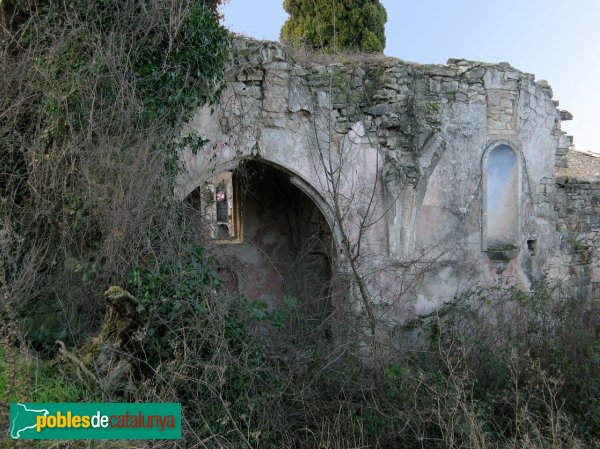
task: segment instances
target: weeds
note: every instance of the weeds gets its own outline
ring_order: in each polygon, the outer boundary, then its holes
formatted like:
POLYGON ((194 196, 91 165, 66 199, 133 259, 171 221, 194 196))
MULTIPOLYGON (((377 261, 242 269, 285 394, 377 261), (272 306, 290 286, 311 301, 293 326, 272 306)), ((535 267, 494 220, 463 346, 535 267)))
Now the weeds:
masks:
MULTIPOLYGON (((310 350, 302 347, 301 311, 291 298, 281 311, 231 296, 219 295, 216 276, 196 277, 190 268, 205 264, 202 254, 194 250, 172 267, 134 269, 128 287, 139 300, 140 324, 125 352, 136 364, 137 388, 126 400, 182 402, 184 413, 184 439, 178 443, 153 443, 150 447, 262 447, 497 448, 592 448, 598 443, 598 378, 600 367, 597 315, 590 314, 599 306, 595 301, 573 303, 548 297, 548 289, 541 287, 529 293, 482 291, 459 297, 417 324, 428 337, 423 347, 385 360, 361 360, 359 344, 350 333, 344 338, 313 340, 310 350)), ((74 374, 64 368, 47 377, 38 374, 39 384, 52 386, 29 397, 59 400, 76 397, 86 401, 98 396, 81 386, 71 390, 60 385, 74 374)), ((102 392, 103 400, 123 400, 118 391, 109 396, 102 392)), ((32 382, 25 369, 25 384, 32 382)))

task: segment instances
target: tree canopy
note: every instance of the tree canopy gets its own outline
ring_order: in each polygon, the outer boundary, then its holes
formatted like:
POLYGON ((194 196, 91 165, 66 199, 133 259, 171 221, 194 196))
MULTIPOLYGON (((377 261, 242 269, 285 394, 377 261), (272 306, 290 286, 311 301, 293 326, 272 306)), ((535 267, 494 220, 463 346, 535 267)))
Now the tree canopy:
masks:
POLYGON ((387 20, 386 10, 379 0, 284 0, 284 10, 290 14, 281 31, 281 38, 288 41, 294 45, 307 45, 317 49, 322 49, 330 52, 341 49, 354 50, 368 52, 382 52, 385 47, 385 33, 384 26, 387 20))

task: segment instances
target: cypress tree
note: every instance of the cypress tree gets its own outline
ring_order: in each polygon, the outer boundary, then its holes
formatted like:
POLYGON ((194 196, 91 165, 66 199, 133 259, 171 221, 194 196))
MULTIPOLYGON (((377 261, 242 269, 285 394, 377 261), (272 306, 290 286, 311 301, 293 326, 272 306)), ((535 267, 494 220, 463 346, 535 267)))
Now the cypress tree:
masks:
POLYGON ((342 49, 369 52, 382 52, 385 46, 385 33, 384 26, 387 20, 387 15, 385 9, 379 0, 284 0, 284 10, 290 14, 281 31, 281 38, 289 42, 293 45, 305 45, 330 52, 342 49))

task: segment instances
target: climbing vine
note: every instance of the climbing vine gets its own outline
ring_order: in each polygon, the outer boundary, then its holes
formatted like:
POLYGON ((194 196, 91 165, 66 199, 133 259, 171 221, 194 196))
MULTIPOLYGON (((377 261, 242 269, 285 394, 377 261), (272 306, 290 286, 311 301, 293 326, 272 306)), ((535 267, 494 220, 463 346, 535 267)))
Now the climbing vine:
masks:
POLYGON ((223 71, 230 45, 229 33, 219 22, 218 1, 179 0, 174 2, 101 0, 93 2, 73 0, 28 2, 13 0, 0 3, 0 63, 3 73, 0 82, 0 215, 3 244, 0 250, 16 313, 22 313, 32 341, 41 347, 53 346, 57 336, 73 341, 84 337, 91 324, 102 318, 102 290, 111 283, 125 280, 132 268, 152 254, 169 259, 185 235, 185 215, 172 194, 174 176, 179 168, 176 138, 182 123, 188 119, 196 107, 218 97, 223 81, 223 71))

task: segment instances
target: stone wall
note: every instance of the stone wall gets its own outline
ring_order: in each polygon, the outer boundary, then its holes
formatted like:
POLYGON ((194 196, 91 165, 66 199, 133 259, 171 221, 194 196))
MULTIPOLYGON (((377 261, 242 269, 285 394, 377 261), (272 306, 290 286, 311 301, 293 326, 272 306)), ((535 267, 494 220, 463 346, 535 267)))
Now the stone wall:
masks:
MULTIPOLYGON (((382 319, 428 312, 462 291, 480 285, 508 284, 528 288, 532 281, 549 273, 554 280, 560 267, 569 272, 569 282, 589 287, 594 272, 579 247, 567 248, 562 227, 578 228, 581 213, 590 218, 586 226, 593 227, 592 202, 581 185, 576 195, 553 185, 555 166, 563 166, 570 141, 560 127, 561 120, 570 118, 567 112, 558 110, 549 85, 504 63, 492 64, 453 59, 446 65, 422 65, 382 56, 357 55, 334 58, 288 53, 277 43, 238 39, 227 78, 228 83, 220 104, 203 106, 182 133, 198 135, 209 142, 201 148, 189 148, 181 154, 186 168, 178 180, 175 192, 183 198, 216 173, 235 169, 241 161, 256 159, 281 171, 316 204, 329 224, 336 248, 333 272, 357 274, 382 319), (490 251, 485 230, 489 215, 486 192, 491 189, 488 157, 498 146, 510 147, 517 165, 512 183, 517 216, 509 222, 516 227, 506 247, 490 251)), ((589 245, 584 237, 580 245, 589 245)))
POLYGON ((592 296, 599 297, 600 287, 600 177, 570 176, 562 176, 543 180, 541 187, 540 215, 555 224, 559 239, 554 253, 547 262, 547 274, 549 279, 557 281, 561 286, 564 294, 583 298, 592 296))

